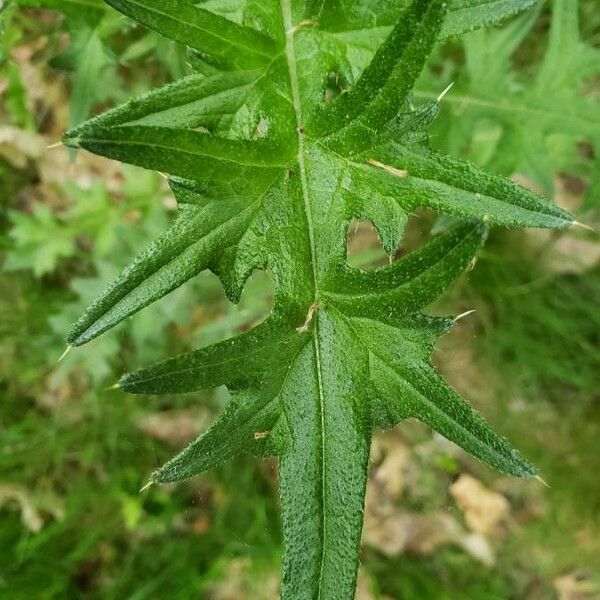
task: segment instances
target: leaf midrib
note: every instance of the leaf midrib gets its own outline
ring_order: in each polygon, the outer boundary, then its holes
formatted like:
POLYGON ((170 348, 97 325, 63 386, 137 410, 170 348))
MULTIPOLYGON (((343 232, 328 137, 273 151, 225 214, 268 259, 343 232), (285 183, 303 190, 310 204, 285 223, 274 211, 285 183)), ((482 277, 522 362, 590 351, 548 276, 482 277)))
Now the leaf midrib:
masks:
MULTIPOLYGON (((177 151, 183 155, 194 157, 202 157, 219 161, 232 163, 243 167, 245 166, 266 169, 274 169, 287 168, 288 162, 263 163, 249 160, 244 160, 244 155, 241 151, 238 155, 239 159, 234 158, 233 156, 224 158, 215 152, 208 152, 206 147, 204 152, 193 149, 183 149, 180 147, 172 146, 155 142, 147 142, 142 139, 130 140, 121 140, 108 138, 90 137, 86 137, 84 141, 86 145, 97 144, 99 145, 104 144, 118 146, 137 146, 164 150, 177 151)), ((209 134, 201 133, 208 139, 215 139, 221 141, 230 141, 226 138, 218 138, 214 137, 209 134)), ((178 128, 170 131, 188 133, 194 131, 178 128)), ((169 130, 171 128, 165 127, 155 127, 159 129, 169 130)), ((81 143, 81 140, 74 140, 73 143, 81 143)), ((253 145, 261 142, 252 141, 253 145)), ((131 127, 135 126, 121 126, 121 128, 131 127)), ((150 128, 152 126, 142 126, 150 128)), ((264 147, 269 147, 265 143, 264 147)), ((272 149, 277 149, 274 145, 272 149)))
MULTIPOLYGON (((239 355, 229 355, 225 358, 212 361, 206 361, 202 363, 202 367, 193 366, 180 369, 163 374, 163 373, 142 379, 130 381, 123 381, 124 385, 129 386, 138 385, 146 385, 151 382, 165 378, 167 376, 171 377, 182 375, 188 375, 194 371, 203 370, 207 371, 214 368, 223 366, 240 360, 239 355)), ((288 335, 270 342, 264 342, 252 350, 249 350, 244 356, 245 358, 262 353, 267 349, 278 347, 292 340, 297 335, 294 331, 294 334, 288 335)), ((201 349, 197 352, 201 352, 205 349, 201 349)), ((265 322, 265 326, 268 324, 265 322)))
MULTIPOLYGON (((312 267, 314 293, 313 291, 314 306, 318 306, 319 298, 318 289, 317 258, 313 219, 309 196, 304 155, 304 127, 301 98, 297 70, 297 61, 295 51, 294 36, 296 31, 292 16, 291 0, 281 0, 281 7, 285 32, 285 48, 292 99, 292 103, 296 120, 296 128, 298 144, 297 157, 300 180, 309 239, 311 267, 312 267)), ((314 318, 313 343, 318 390, 321 427, 321 542, 319 572, 318 597, 321 598, 321 593, 323 577, 324 557, 326 545, 325 536, 326 531, 325 520, 326 511, 325 478, 326 467, 325 456, 325 420, 323 379, 319 341, 319 317, 317 308, 317 313, 314 318)))

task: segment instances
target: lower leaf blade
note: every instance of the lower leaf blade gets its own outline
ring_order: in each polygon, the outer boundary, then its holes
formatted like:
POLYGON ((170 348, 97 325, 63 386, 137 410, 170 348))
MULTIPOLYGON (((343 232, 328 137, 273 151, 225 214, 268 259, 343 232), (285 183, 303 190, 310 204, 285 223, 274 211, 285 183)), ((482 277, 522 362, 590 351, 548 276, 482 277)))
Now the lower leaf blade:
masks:
POLYGON ((181 214, 172 226, 140 255, 85 312, 73 327, 68 337, 68 343, 77 346, 85 344, 145 307, 166 295, 208 267, 215 251, 222 244, 233 244, 242 233, 252 214, 248 202, 231 200, 202 207, 188 205, 181 209, 181 214))
POLYGON ((159 469, 152 474, 151 480, 156 483, 170 483, 183 480, 216 467, 235 456, 246 453, 255 454, 263 454, 270 432, 276 421, 279 414, 279 404, 265 391, 250 390, 235 395, 225 411, 207 431, 159 469))
POLYGON ((413 148, 395 144, 386 149, 380 149, 383 155, 382 161, 370 161, 370 174, 373 185, 396 195, 400 203, 408 210, 417 206, 427 206, 437 211, 463 218, 487 218, 491 224, 515 227, 532 227, 561 229, 571 226, 574 220, 567 212, 534 193, 503 177, 482 171, 470 163, 422 148, 413 148), (402 177, 394 176, 398 172, 402 172, 402 177))
POLYGON ((521 457, 505 438, 494 432, 484 420, 449 386, 440 377, 432 366, 424 364, 400 364, 396 362, 393 366, 380 355, 373 359, 372 373, 379 391, 385 396, 389 407, 396 411, 398 421, 413 416, 425 423, 454 443, 489 465, 505 473, 519 477, 530 477, 535 475, 536 471, 535 467, 521 457))
POLYGON ((297 331, 284 328, 275 316, 248 332, 187 354, 183 354, 143 369, 124 375, 119 382, 119 387, 128 393, 141 394, 184 393, 217 387, 226 384, 235 387, 241 386, 264 379, 265 384, 270 378, 270 371, 295 353, 304 338, 297 331))
POLYGON ((367 364, 352 351, 352 337, 331 314, 323 312, 316 316, 315 338, 303 348, 294 364, 282 393, 283 412, 289 429, 288 442, 280 458, 280 475, 284 544, 284 569, 282 599, 287 600, 352 598, 355 591, 371 430, 368 405, 356 382, 367 364))

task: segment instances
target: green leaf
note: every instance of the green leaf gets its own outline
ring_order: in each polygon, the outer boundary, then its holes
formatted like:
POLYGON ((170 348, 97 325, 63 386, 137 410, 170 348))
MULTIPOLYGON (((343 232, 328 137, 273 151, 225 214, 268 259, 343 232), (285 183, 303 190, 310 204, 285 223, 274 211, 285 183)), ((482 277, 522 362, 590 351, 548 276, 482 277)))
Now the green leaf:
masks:
POLYGON ((236 69, 251 68, 269 63, 278 51, 278 46, 273 39, 251 28, 236 24, 227 19, 184 0, 107 0, 107 3, 126 15, 155 30, 169 38, 213 57, 220 65, 236 69))
MULTIPOLYGON (((342 31, 356 31, 358 35, 372 33, 374 29, 383 29, 397 23, 402 10, 411 4, 409 0, 337 0, 330 2, 319 0, 306 1, 305 18, 318 18, 319 22, 329 30, 342 31)), ((444 37, 461 34, 488 25, 495 24, 536 4, 539 0, 448 0, 448 14, 440 35, 444 37)), ((377 35, 387 35, 390 29, 386 29, 377 35)))
MULTIPOLYGON (((557 152, 560 142, 571 148, 583 141, 597 149, 600 142, 600 106, 588 83, 600 69, 600 51, 582 41, 579 30, 578 3, 570 0, 554 0, 550 4, 552 11, 552 20, 544 57, 540 65, 529 65, 517 70, 510 58, 539 20, 547 20, 538 10, 531 10, 501 29, 476 31, 463 38, 466 59, 464 68, 452 74, 455 86, 443 101, 449 118, 440 121, 437 138, 444 149, 453 153, 461 152, 478 163, 506 175, 519 171, 540 185, 550 194, 553 189, 553 174, 558 171, 573 170, 571 162, 578 152, 557 152), (489 132, 482 144, 477 143, 484 128, 489 132)), ((418 99, 432 99, 438 95, 440 83, 438 75, 425 74, 414 96, 418 99)))
POLYGON ((408 417, 418 418, 493 467, 517 476, 531 476, 535 469, 444 383, 429 362, 434 342, 455 322, 450 318, 432 318, 421 313, 472 263, 492 224, 562 228, 573 222, 567 213, 511 182, 429 149, 427 130, 438 111, 437 102, 413 108, 410 91, 444 25, 445 3, 441 0, 416 0, 398 11, 396 4, 359 2, 349 13, 345 2, 266 1, 260 4, 238 2, 235 12, 212 0, 199 7, 173 2, 118 2, 122 10, 153 28, 202 52, 203 73, 177 82, 89 121, 66 135, 64 143, 168 174, 181 211, 171 228, 134 261, 89 308, 70 333, 71 344, 87 342, 207 268, 218 274, 229 298, 236 301, 254 269, 269 269, 274 283, 274 306, 267 320, 246 333, 121 377, 120 388, 133 393, 180 393, 226 385, 232 398, 222 416, 200 438, 152 476, 155 482, 173 482, 211 468, 240 453, 275 454, 279 458, 284 540, 283 599, 354 597, 370 439, 375 427, 389 427, 408 417), (389 255, 395 254, 409 216, 424 206, 464 219, 455 227, 387 267, 366 272, 347 264, 346 235, 352 219, 369 219, 376 225, 389 255), (381 10, 381 23, 396 23, 365 64, 340 62, 340 44, 332 25, 371 30, 381 10))
POLYGON ((437 37, 446 10, 440 3, 431 3, 427 0, 417 0, 402 15, 397 24, 377 50, 372 60, 356 83, 329 103, 319 105, 311 125, 321 137, 350 125, 359 115, 364 122, 363 128, 373 128, 386 123, 398 113, 422 68, 422 57, 428 55, 437 37))
MULTIPOLYGON (((355 77, 369 64, 374 53, 390 32, 393 25, 398 23, 403 10, 411 4, 409 0, 337 0, 333 2, 307 2, 305 18, 311 20, 317 20, 321 29, 328 32, 327 45, 322 49, 335 56, 335 72, 339 72, 345 78, 355 77)), ((499 22, 539 3, 537 0, 450 0, 448 14, 442 26, 440 37, 444 38, 460 34, 499 22)))
POLYGON ((77 57, 75 61, 74 78, 72 93, 72 101, 70 105, 70 124, 75 125, 87 119, 93 107, 98 101, 103 99, 105 93, 99 84, 107 67, 114 63, 97 31, 83 26, 72 27, 70 54, 77 57))
POLYGON ((534 6, 539 0, 454 0, 451 4, 451 8, 444 27, 444 34, 449 35, 455 35, 465 33, 485 25, 495 24, 508 17, 534 6))
POLYGON ((13 0, 16 6, 24 8, 40 8, 57 11, 64 15, 70 36, 71 44, 65 51, 52 59, 51 63, 53 67, 70 71, 72 75, 73 86, 70 104, 70 125, 75 126, 88 118, 94 105, 111 97, 115 82, 109 78, 112 74, 109 68, 115 66, 115 60, 105 43, 105 38, 112 28, 105 25, 117 16, 100 0, 13 0))
POLYGON ((60 259, 72 256, 76 251, 75 241, 65 234, 65 226, 53 213, 51 209, 45 205, 36 203, 33 208, 31 216, 15 211, 9 211, 9 217, 13 225, 10 234, 13 242, 13 246, 4 263, 4 270, 11 271, 30 268, 33 264, 33 272, 38 277, 53 271, 60 259))

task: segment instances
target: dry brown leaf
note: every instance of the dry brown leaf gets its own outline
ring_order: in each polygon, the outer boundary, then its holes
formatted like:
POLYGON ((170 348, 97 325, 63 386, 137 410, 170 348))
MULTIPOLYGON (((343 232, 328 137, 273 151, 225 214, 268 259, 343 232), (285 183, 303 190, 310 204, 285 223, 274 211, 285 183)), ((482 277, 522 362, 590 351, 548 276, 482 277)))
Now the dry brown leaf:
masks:
POLYGON ((403 491, 409 490, 411 495, 421 493, 428 503, 437 488, 426 486, 418 493, 422 469, 430 467, 420 463, 434 460, 431 452, 423 452, 422 444, 411 449, 404 437, 395 432, 388 432, 375 435, 371 456, 372 462, 365 504, 365 526, 363 536, 363 542, 389 556, 407 553, 426 555, 445 545, 457 545, 483 564, 490 565, 494 563, 494 552, 488 540, 480 533, 467 531, 459 522, 455 516, 443 508, 444 499, 439 497, 439 508, 425 514, 411 513, 401 508, 403 491))
POLYGON ((36 160, 40 158, 47 144, 42 136, 11 126, 0 126, 0 156, 17 169, 25 169, 29 160, 36 160))
POLYGON ((363 251, 376 249, 381 246, 379 235, 372 222, 365 220, 351 222, 348 232, 348 243, 347 241, 348 253, 350 256, 357 254, 363 251))
POLYGON ((573 572, 553 579, 553 585, 558 596, 558 600, 600 600, 600 584, 598 580, 594 581, 582 572, 573 572))
POLYGON ((554 195, 553 202, 562 208, 572 213, 576 213, 583 202, 587 188, 586 184, 583 180, 568 174, 560 173, 554 175, 554 195))
POLYGON ((279 577, 276 571, 257 577, 256 574, 250 572, 251 562, 247 556, 233 559, 229 562, 220 580, 208 586, 206 597, 209 600, 275 600, 279 598, 279 577))
POLYGON ((68 91, 66 84, 66 74, 52 70, 47 67, 48 56, 36 56, 43 53, 43 49, 47 42, 47 38, 42 36, 33 44, 24 44, 11 49, 11 59, 18 68, 24 88, 27 92, 27 102, 31 110, 35 115, 39 130, 57 139, 61 136, 68 127, 69 117, 68 91))
POLYGON ((438 547, 449 545, 457 545, 483 564, 490 566, 494 563, 494 552, 488 540, 481 534, 467 532, 449 512, 439 511, 427 515, 398 511, 388 515, 374 514, 372 510, 367 508, 365 518, 365 529, 363 537, 364 543, 379 550, 388 556, 409 553, 424 555, 432 554, 438 547))
POLYGON ((408 471, 415 466, 410 464, 410 449, 403 438, 393 432, 387 432, 375 437, 371 454, 372 459, 375 464, 370 474, 371 486, 376 485, 378 490, 393 499, 399 498, 405 488, 408 471))
POLYGON ((194 409, 164 411, 147 415, 137 420, 136 425, 143 432, 152 437, 175 447, 182 447, 193 440, 211 424, 213 417, 210 411, 205 406, 194 409))
POLYGON ((201 515, 192 522, 191 526, 191 530, 196 534, 202 534, 209 530, 211 525, 210 518, 206 515, 201 515))
POLYGON ((600 263, 600 244, 597 239, 589 239, 581 237, 574 232, 560 236, 551 247, 543 256, 544 265, 553 273, 562 274, 578 274, 583 273, 593 268, 600 263))
POLYGON ((21 486, 10 484, 0 484, 0 508, 14 504, 18 505, 21 513, 21 519, 25 527, 32 533, 38 533, 42 528, 44 524, 43 514, 48 514, 57 519, 63 518, 64 510, 61 500, 53 495, 39 495, 35 496, 29 491, 21 486))
POLYGON ((466 524, 472 531, 488 536, 493 533, 498 526, 508 518, 510 506, 507 499, 502 495, 489 489, 478 480, 467 474, 461 474, 457 480, 450 486, 450 492, 464 516, 466 524))

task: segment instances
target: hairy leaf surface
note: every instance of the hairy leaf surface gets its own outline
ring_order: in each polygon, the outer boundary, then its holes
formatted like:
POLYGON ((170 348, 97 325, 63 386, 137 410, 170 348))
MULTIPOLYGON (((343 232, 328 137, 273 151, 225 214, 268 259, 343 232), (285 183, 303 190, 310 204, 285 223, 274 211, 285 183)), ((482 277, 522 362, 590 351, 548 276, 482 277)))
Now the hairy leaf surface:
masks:
MULTIPOLYGON (((435 340, 452 326, 454 319, 427 317, 421 311, 445 291, 473 260, 491 225, 562 228, 571 224, 571 216, 511 182, 429 149, 426 129, 438 112, 436 101, 416 108, 411 103, 411 89, 444 25, 448 10, 442 0, 416 0, 398 9, 398 3, 279 1, 192 4, 181 0, 109 0, 118 10, 194 49, 199 72, 91 120, 65 135, 65 144, 166 173, 180 206, 179 217, 168 231, 135 260, 77 322, 68 339, 74 346, 87 342, 208 268, 218 274, 229 297, 235 301, 254 269, 269 269, 274 279, 275 301, 271 316, 248 333, 124 376, 119 387, 140 394, 188 392, 226 384, 233 398, 224 413, 206 433, 153 475, 154 482, 173 482, 198 473, 242 452, 279 456, 284 544, 283 598, 352 599, 354 595, 370 440, 375 427, 389 427, 408 417, 418 418, 490 465, 516 476, 531 476, 535 470, 481 419, 436 373, 429 359, 435 340), (423 206, 460 218, 456 227, 387 267, 368 272, 352 268, 346 262, 346 235, 351 219, 371 219, 390 255, 395 254, 409 216, 423 206), (373 28, 385 28, 365 65, 355 59, 339 28, 368 36, 373 28)), ((482 6, 503 3, 455 2, 450 7, 450 20, 461 5, 470 27, 491 19, 474 17, 482 6)))

